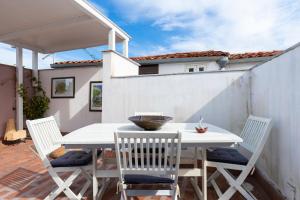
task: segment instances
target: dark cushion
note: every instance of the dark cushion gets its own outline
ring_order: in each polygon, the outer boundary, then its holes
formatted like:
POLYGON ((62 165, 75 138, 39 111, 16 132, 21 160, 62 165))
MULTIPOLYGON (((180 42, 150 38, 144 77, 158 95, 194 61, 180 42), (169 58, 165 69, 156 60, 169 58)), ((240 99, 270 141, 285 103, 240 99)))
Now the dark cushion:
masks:
POLYGON ((170 178, 163 177, 159 177, 146 175, 126 175, 125 174, 124 179, 125 184, 156 184, 161 183, 170 184, 174 183, 174 180, 170 178))
POLYGON ((92 160, 92 152, 78 151, 70 151, 58 158, 53 160, 50 162, 53 168, 54 167, 68 167, 79 166, 83 166, 89 164, 92 160))
POLYGON ((232 164, 247 165, 248 161, 248 159, 241 154, 235 149, 222 148, 218 148, 211 151, 207 151, 207 160, 210 161, 226 163, 232 164))

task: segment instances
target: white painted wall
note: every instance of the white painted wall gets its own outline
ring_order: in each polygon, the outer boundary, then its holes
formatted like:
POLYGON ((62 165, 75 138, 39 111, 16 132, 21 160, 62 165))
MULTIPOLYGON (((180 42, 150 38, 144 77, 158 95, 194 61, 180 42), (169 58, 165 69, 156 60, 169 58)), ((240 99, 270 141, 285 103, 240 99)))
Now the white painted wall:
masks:
POLYGON ((245 69, 249 69, 258 64, 262 62, 247 62, 245 63, 228 63, 226 67, 226 69, 232 69, 236 70, 245 69))
POLYGON ((200 114, 204 117, 206 121, 217 125, 237 133, 239 133, 249 113, 248 107, 249 105, 249 82, 248 71, 232 72, 223 72, 182 74, 176 75, 163 75, 141 76, 112 78, 109 80, 105 80, 105 87, 103 95, 103 100, 104 108, 102 117, 103 122, 126 122, 128 117, 133 115, 137 111, 143 112, 152 111, 162 112, 173 117, 175 122, 198 122, 200 114))
POLYGON ((61 131, 65 132, 69 132, 84 126, 97 122, 101 122, 101 112, 89 112, 89 87, 90 81, 102 81, 102 68, 98 67, 91 67, 83 66, 79 68, 49 69, 51 70, 40 70, 39 73, 40 80, 46 92, 48 97, 51 97, 51 78, 60 77, 64 77, 75 76, 75 98, 54 99, 50 99, 51 101, 49 107, 49 109, 46 114, 48 116, 54 115, 60 127, 61 131))
POLYGON ((183 73, 187 72, 186 69, 186 67, 192 65, 196 65, 194 64, 200 65, 205 67, 205 71, 214 71, 219 69, 219 65, 214 61, 206 62, 208 61, 202 62, 187 62, 169 63, 159 64, 159 74, 166 74, 179 73, 183 73))
POLYGON ((267 145, 261 158, 260 167, 265 170, 268 174, 277 184, 280 188, 288 197, 288 199, 300 199, 300 144, 300 92, 299 88, 300 84, 300 49, 299 44, 296 48, 291 50, 284 54, 252 70, 251 86, 252 100, 252 113, 255 115, 270 117, 274 120, 274 126, 267 145), (296 187, 296 194, 293 194, 292 188, 288 186, 290 184, 296 187))
MULTIPOLYGON (((219 65, 214 61, 204 61, 202 62, 185 62, 169 63, 159 64, 159 74, 167 74, 182 73, 186 73, 187 66, 191 66, 197 64, 195 65, 200 65, 205 67, 205 71, 215 71, 219 70, 219 65)), ((226 67, 227 70, 233 69, 236 70, 242 70, 249 69, 259 63, 260 62, 248 62, 244 63, 229 63, 226 67)))
POLYGON ((134 61, 114 51, 104 51, 103 54, 103 60, 104 58, 107 64, 109 63, 109 65, 106 69, 108 70, 106 74, 108 75, 107 77, 115 76, 113 77, 123 76, 138 75, 140 65, 134 61))

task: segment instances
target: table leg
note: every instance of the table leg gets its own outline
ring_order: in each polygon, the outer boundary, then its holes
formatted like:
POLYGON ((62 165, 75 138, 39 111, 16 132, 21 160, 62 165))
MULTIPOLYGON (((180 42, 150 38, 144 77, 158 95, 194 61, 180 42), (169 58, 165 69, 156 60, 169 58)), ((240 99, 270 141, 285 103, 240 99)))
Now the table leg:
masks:
POLYGON ((98 149, 94 148, 92 154, 93 152, 93 164, 92 169, 93 169, 92 171, 93 175, 92 180, 93 178, 93 200, 96 200, 97 199, 98 187, 98 181, 96 176, 97 166, 97 150, 98 149))
POLYGON ((203 147, 202 150, 202 192, 203 198, 201 199, 206 200, 207 200, 207 162, 206 158, 207 160, 207 155, 206 148, 203 147))

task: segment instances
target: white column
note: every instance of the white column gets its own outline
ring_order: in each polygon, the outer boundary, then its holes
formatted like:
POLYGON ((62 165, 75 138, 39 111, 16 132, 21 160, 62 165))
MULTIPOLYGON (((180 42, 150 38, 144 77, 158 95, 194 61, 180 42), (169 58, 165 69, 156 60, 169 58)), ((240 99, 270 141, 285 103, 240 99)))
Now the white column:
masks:
POLYGON ((108 49, 111 50, 115 51, 116 50, 116 46, 115 42, 116 44, 115 39, 115 30, 113 29, 112 28, 109 32, 108 45, 108 49))
POLYGON ((128 45, 129 41, 130 40, 127 39, 123 40, 122 44, 123 42, 123 54, 127 59, 128 57, 128 45))
POLYGON ((32 51, 32 63, 33 77, 37 78, 35 79, 38 80, 38 52, 36 51, 32 51))
MULTIPOLYGON (((19 47, 16 47, 16 72, 17 86, 18 88, 20 84, 23 84, 23 49, 19 47)), ((23 100, 19 95, 17 92, 16 97, 16 122, 17 128, 18 130, 23 129, 23 100)))

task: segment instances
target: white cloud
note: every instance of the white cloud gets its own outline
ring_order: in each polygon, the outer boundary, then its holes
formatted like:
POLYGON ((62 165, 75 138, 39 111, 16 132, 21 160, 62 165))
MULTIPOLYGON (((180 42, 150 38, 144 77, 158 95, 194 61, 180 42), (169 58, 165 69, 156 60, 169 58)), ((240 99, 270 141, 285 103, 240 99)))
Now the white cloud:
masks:
POLYGON ((201 50, 216 49, 236 52, 239 51, 249 51, 279 49, 283 49, 299 42, 300 28, 300 0, 183 0, 142 0, 130 0, 126 1, 120 0, 114 0, 116 6, 120 6, 124 16, 133 23, 140 21, 147 21, 153 25, 159 27, 170 34, 169 45, 164 47, 170 51, 182 51, 201 50), (185 33, 178 35, 173 35, 175 29, 185 33))

